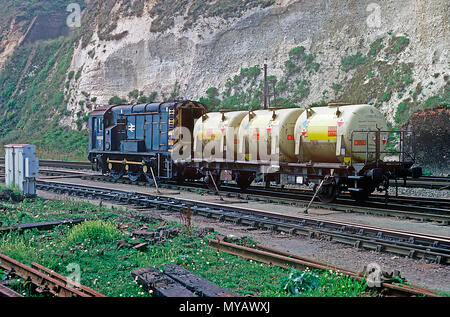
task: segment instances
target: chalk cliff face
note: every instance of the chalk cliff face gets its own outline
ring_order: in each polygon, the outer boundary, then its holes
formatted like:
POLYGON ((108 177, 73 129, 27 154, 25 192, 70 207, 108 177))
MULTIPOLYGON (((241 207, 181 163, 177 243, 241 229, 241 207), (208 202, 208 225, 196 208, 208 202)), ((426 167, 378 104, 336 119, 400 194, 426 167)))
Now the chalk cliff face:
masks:
POLYGON ((80 1, 81 25, 69 30, 67 20, 77 16, 78 12, 66 12, 75 2, 71 0, 27 1, 0 0, 0 5, 8 9, 0 12, 0 135, 0 143, 33 142, 52 151, 56 146, 63 153, 70 144, 79 149, 82 157, 86 147, 88 114, 96 107, 113 102, 146 102, 180 98, 201 100, 211 109, 258 109, 263 105, 262 65, 268 63, 270 105, 278 107, 301 107, 332 102, 369 103, 379 108, 395 128, 408 121, 415 112, 422 109, 448 107, 450 99, 449 67, 449 6, 447 0, 346 0, 100 0, 80 1), (64 133, 67 145, 59 145, 60 133, 64 133))
MULTIPOLYGON (((78 101, 83 98, 81 92, 88 92, 97 98, 96 103, 105 104, 114 95, 126 99, 130 91, 137 89, 146 94, 155 91, 160 93, 172 91, 176 84, 182 97, 199 99, 209 87, 225 88, 226 81, 244 68, 263 64, 266 58, 270 74, 281 78, 285 71, 285 63, 289 58, 289 50, 302 45, 308 52, 316 54, 315 62, 321 65, 317 71, 307 77, 310 82, 309 95, 297 104, 303 106, 319 101, 327 93, 331 95, 333 83, 339 82, 343 91, 358 71, 354 69, 344 72, 340 66, 344 58, 360 52, 365 57, 372 43, 381 37, 384 48, 392 47, 392 38, 406 38, 409 43, 395 54, 383 51, 373 58, 381 66, 408 64, 411 75, 405 91, 413 90, 421 83, 419 100, 439 92, 448 80, 449 64, 449 6, 446 0, 423 1, 419 0, 348 1, 326 0, 280 0, 265 8, 256 7, 243 11, 240 16, 228 19, 220 17, 201 17, 186 29, 185 22, 189 17, 182 12, 174 18, 173 26, 161 32, 152 32, 151 27, 155 18, 148 13, 155 4, 151 2, 144 7, 142 16, 121 17, 111 34, 127 34, 117 40, 101 41, 95 32, 89 44, 83 49, 81 43, 75 51, 71 65, 74 71, 82 71, 80 80, 71 85, 69 109, 76 113, 80 108, 78 101)), ((382 111, 393 121, 397 106, 404 98, 403 94, 390 94, 390 100, 381 104, 382 111)), ((343 101, 358 102, 370 102, 373 96, 360 99, 347 92, 343 101)), ((118 0, 113 10, 119 10, 122 3, 118 0)))

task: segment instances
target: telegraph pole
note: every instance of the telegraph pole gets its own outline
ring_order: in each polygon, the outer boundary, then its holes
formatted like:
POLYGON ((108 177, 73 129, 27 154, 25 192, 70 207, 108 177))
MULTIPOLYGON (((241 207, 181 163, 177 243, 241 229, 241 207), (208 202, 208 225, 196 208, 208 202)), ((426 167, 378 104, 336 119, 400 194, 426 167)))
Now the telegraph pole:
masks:
POLYGON ((264 109, 267 109, 267 92, 268 88, 267 81, 267 59, 265 59, 264 70, 264 109))

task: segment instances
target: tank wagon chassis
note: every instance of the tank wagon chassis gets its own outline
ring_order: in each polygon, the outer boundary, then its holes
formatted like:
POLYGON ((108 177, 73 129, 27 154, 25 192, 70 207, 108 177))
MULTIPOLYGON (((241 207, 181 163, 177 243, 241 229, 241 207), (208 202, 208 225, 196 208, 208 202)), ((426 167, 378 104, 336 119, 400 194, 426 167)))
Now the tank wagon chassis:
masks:
MULTIPOLYGON (((205 181, 210 189, 215 190, 215 185, 220 186, 220 182, 234 180, 241 189, 245 190, 254 181, 259 181, 265 183, 265 187, 269 188, 272 182, 283 185, 307 185, 312 186, 320 200, 328 203, 334 201, 340 192, 348 191, 354 200, 361 201, 366 200, 371 193, 375 191, 387 193, 391 179, 405 179, 409 176, 416 178, 421 176, 421 167, 410 168, 414 164, 408 161, 398 162, 384 162, 379 159, 371 164, 366 162, 349 164, 308 162, 304 163, 290 163, 284 162, 275 167, 269 162, 259 162, 251 163, 247 161, 237 161, 233 163, 216 161, 212 162, 199 161, 195 162, 195 168, 200 170, 202 175, 206 175, 205 181), (278 172, 264 172, 275 168, 278 172), (215 182, 210 181, 212 175, 215 182)), ((398 133, 404 135, 411 133, 407 131, 365 131, 365 133, 398 133)), ((384 153, 393 153, 386 151, 380 151, 374 154, 378 157, 384 153)), ((407 156, 407 152, 402 153, 407 156)))
POLYGON ((264 182, 267 188, 274 182, 282 186, 291 184, 312 186, 322 202, 331 202, 343 191, 349 191, 355 200, 364 200, 375 190, 387 192, 391 179, 404 179, 408 176, 421 177, 421 167, 413 167, 415 160, 414 135, 408 131, 389 131, 379 127, 378 115, 370 106, 324 107, 309 109, 303 112, 299 109, 276 109, 253 111, 207 113, 205 105, 192 101, 172 101, 161 103, 113 106, 94 110, 89 120, 89 159, 93 165, 93 169, 109 175, 116 179, 126 176, 133 181, 145 179, 149 182, 196 180, 203 179, 211 189, 218 189, 222 181, 234 181, 244 190, 254 181, 264 182), (257 159, 253 161, 247 153, 243 159, 226 157, 226 146, 235 146, 235 153, 240 143, 245 144, 240 149, 248 152, 249 144, 265 139, 272 140, 271 127, 278 122, 280 126, 276 147, 269 143, 268 147, 283 159, 274 161, 257 159), (359 110, 364 117, 376 118, 364 125, 352 123, 353 128, 348 134, 340 124, 345 120, 350 122, 359 110), (222 151, 196 156, 205 146, 205 142, 220 142, 222 151), (386 142, 394 133, 397 137, 398 142, 396 151, 385 150, 386 142), (234 136, 224 133, 225 124, 241 128, 234 136), (185 140, 184 134, 174 132, 180 127, 189 129, 191 140, 185 140), (325 128, 325 140, 314 140, 313 132, 322 136, 325 128), (395 155, 396 159, 386 161, 382 159, 387 155, 395 155), (319 145, 323 147, 318 160, 315 152, 319 145), (173 157, 174 152, 182 155, 183 159, 173 157), (185 141, 193 145, 189 150, 185 141), (247 138, 239 139, 244 132, 247 138), (346 133, 346 139, 339 140, 346 133))

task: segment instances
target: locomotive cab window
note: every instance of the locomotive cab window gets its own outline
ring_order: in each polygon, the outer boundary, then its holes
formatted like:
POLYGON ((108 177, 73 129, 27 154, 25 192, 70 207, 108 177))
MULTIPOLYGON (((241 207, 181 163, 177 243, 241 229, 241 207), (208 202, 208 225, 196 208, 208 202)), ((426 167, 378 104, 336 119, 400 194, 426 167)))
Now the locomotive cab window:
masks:
POLYGON ((100 118, 100 117, 96 119, 96 122, 97 132, 103 132, 103 118, 100 118))

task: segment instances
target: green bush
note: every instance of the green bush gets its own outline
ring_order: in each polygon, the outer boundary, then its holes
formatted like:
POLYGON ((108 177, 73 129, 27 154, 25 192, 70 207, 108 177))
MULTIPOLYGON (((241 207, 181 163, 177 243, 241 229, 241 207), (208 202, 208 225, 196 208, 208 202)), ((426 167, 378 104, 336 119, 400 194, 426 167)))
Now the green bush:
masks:
POLYGON ((299 295, 302 293, 310 291, 318 287, 320 279, 318 275, 314 273, 292 269, 288 277, 281 278, 281 286, 284 291, 292 295, 299 295))
POLYGON ((356 52, 358 53, 342 58, 341 62, 341 66, 344 71, 347 72, 358 67, 359 66, 367 62, 369 60, 360 53, 362 52, 356 52))
POLYGON ((79 225, 77 225, 71 229, 66 238, 66 242, 70 244, 81 243, 103 243, 112 241, 118 237, 118 232, 117 232, 114 224, 105 222, 100 220, 95 220, 93 221, 87 221, 79 225))
POLYGON ((118 105, 123 103, 124 102, 121 98, 117 96, 113 96, 113 97, 109 99, 109 105, 118 105))
POLYGON ((370 49, 368 55, 372 57, 376 57, 380 51, 384 48, 383 42, 383 38, 378 38, 378 39, 371 43, 370 45, 370 49))

